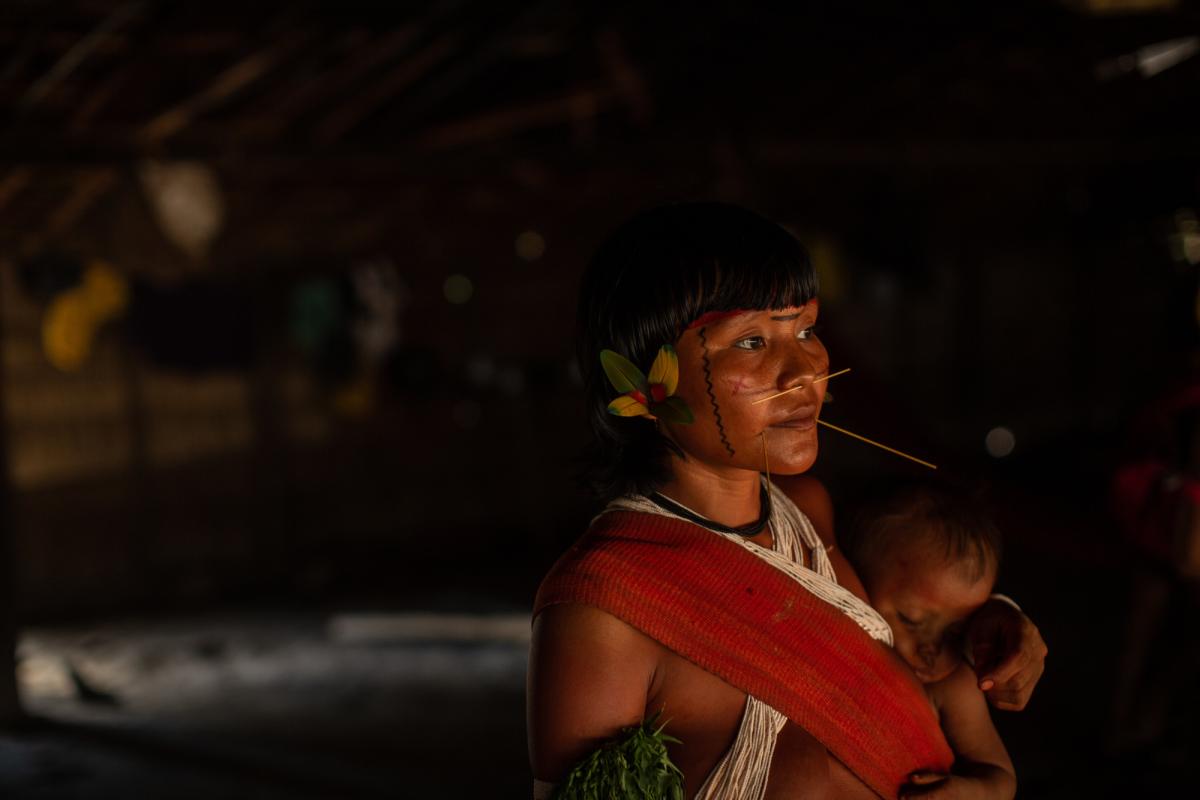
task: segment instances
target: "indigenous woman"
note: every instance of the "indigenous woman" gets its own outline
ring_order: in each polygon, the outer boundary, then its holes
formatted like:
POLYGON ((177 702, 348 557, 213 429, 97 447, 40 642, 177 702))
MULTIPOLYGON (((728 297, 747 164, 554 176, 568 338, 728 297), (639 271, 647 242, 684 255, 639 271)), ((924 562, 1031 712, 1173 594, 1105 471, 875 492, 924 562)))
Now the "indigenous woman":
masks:
MULTIPOLYGON (((660 715, 688 798, 896 797, 914 773, 945 773, 953 758, 919 685, 891 651, 888 625, 866 604, 863 587, 835 544, 830 497, 818 482, 804 475, 818 455, 817 428, 830 359, 816 332, 819 307, 815 274, 803 247, 784 229, 748 211, 723 204, 681 204, 642 213, 617 231, 601 248, 583 279, 579 309, 579 355, 596 443, 593 474, 598 490, 612 502, 546 578, 537 598, 529 676, 528 724, 535 793, 546 797, 576 763, 625 729, 660 715)), ((1000 707, 1023 707, 1041 672, 1045 649, 1035 627, 1011 606, 991 601, 971 626, 981 686, 1000 707)))

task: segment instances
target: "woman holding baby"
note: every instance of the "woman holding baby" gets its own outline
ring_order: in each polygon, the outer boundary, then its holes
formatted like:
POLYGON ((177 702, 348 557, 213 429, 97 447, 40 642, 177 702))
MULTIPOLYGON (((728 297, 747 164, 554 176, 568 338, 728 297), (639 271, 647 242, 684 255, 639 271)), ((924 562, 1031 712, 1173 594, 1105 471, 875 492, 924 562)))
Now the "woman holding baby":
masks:
MULTIPOLYGON (((528 698, 529 743, 536 793, 547 797, 581 759, 645 719, 662 719, 687 798, 894 797, 902 792, 981 798, 997 788, 962 772, 962 746, 942 726, 917 676, 894 651, 896 617, 872 609, 867 591, 834 539, 831 503, 821 484, 804 475, 818 457, 817 420, 824 397, 830 357, 815 332, 820 309, 815 274, 805 251, 788 232, 751 212, 723 204, 693 203, 660 208, 634 217, 602 246, 584 277, 580 295, 578 347, 595 441, 592 477, 610 504, 545 579, 536 603, 528 698)), ((986 593, 953 598, 966 637, 974 646, 977 664, 968 681, 986 715, 983 691, 995 707, 1021 708, 1041 673, 1046 647, 1029 619, 986 593)), ((984 752, 1001 771, 1012 767, 969 726, 971 756, 984 752)))

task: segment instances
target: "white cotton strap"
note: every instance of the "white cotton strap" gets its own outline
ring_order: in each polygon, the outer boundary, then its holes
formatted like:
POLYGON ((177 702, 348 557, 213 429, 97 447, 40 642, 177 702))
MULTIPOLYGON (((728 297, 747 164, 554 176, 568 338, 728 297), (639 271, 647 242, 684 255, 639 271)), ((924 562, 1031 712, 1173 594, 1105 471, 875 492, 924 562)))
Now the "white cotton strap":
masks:
POLYGON ((785 716, 753 696, 748 696, 736 739, 696 794, 697 800, 719 800, 732 799, 760 800, 765 794, 777 738, 787 721, 785 716))

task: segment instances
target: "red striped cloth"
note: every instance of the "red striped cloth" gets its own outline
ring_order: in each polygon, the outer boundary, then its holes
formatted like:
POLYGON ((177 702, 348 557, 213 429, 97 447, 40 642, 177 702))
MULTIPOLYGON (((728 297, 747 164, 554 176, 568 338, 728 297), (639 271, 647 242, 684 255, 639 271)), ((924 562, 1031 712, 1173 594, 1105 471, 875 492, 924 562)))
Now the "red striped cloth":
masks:
POLYGON ((555 603, 577 603, 597 607, 620 619, 733 686, 774 707, 816 738, 868 786, 883 797, 895 797, 911 773, 918 770, 948 772, 954 758, 923 689, 898 658, 838 610, 807 592, 793 580, 737 545, 690 523, 656 515, 622 511, 603 514, 551 570, 539 589, 533 614, 555 603))

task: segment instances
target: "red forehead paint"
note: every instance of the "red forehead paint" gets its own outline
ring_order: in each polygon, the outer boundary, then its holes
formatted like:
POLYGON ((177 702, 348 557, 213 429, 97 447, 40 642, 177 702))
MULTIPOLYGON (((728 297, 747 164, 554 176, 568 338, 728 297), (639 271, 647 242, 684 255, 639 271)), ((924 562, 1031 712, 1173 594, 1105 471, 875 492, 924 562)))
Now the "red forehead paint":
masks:
POLYGON ((719 311, 711 311, 704 314, 699 317, 687 326, 686 330, 689 330, 709 325, 720 320, 749 312, 745 309, 737 309, 739 310, 719 311))

